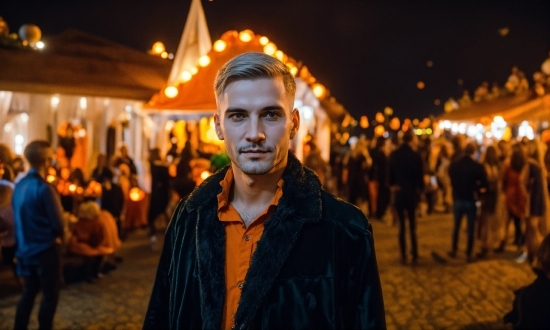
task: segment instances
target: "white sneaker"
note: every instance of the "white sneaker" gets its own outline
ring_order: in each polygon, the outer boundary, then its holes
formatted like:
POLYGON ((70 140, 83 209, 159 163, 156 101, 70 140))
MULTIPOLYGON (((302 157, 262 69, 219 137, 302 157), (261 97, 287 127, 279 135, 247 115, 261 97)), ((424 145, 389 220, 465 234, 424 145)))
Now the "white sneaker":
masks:
POLYGON ((516 262, 519 263, 525 263, 527 261, 528 257, 528 256, 527 252, 523 252, 520 256, 515 259, 516 262))

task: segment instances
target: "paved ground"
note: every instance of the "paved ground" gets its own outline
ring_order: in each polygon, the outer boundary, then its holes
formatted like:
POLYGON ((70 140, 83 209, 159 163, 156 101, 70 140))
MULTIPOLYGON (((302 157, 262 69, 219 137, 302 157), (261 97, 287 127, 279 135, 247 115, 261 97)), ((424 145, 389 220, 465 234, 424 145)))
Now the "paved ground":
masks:
MULTIPOLYGON (((397 243, 397 228, 378 221, 373 222, 377 253, 386 307, 387 322, 390 329, 509 329, 501 321, 503 315, 510 309, 514 290, 532 281, 534 277, 528 265, 518 265, 513 260, 515 251, 509 251, 493 259, 467 264, 463 255, 444 264, 436 263, 431 256, 432 251, 444 256, 450 244, 451 220, 449 215, 437 214, 419 219, 418 234, 421 259, 417 266, 404 266, 399 263, 397 243)), ((62 290, 54 327, 60 329, 132 329, 141 327, 151 288, 159 252, 151 252, 145 231, 139 230, 130 234, 121 251, 124 261, 113 273, 93 284, 76 283, 65 286, 62 290)), ((4 268, 0 273, 0 329, 11 329, 19 292, 9 271, 4 268)), ((30 327, 37 328, 36 304, 30 327)), ((465 232, 461 232, 461 241, 465 247, 465 232)))

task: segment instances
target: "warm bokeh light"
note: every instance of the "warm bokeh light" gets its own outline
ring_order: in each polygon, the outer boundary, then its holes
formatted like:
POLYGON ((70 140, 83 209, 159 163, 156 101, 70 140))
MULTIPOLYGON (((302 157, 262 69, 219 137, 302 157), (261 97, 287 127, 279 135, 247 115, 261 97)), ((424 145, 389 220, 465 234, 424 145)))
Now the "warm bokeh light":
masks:
POLYGON ((143 199, 145 196, 145 192, 139 188, 137 187, 133 187, 129 192, 129 196, 132 201, 137 202, 143 200, 143 199))
POLYGON ((384 112, 385 115, 390 116, 393 114, 393 109, 390 107, 385 107, 384 112))
POLYGON ((296 76, 298 72, 298 68, 294 66, 295 67, 290 68, 290 71, 293 76, 296 76))
POLYGON ((239 34, 239 39, 243 42, 250 42, 254 36, 254 33, 250 30, 246 29, 248 30, 241 31, 239 34))
POLYGON ((379 125, 374 128, 374 132, 375 136, 382 136, 384 134, 385 130, 384 126, 383 125, 379 125))
POLYGON ((192 78, 192 74, 188 71, 183 71, 181 74, 181 79, 183 82, 187 82, 188 81, 192 78))
POLYGON ((211 173, 208 171, 203 171, 200 176, 202 180, 206 180, 210 175, 211 177, 211 173))
POLYGON ((391 119, 389 125, 392 130, 399 130, 399 129, 401 126, 399 118, 395 117, 391 119))
POLYGON ((417 84, 417 88, 421 90, 425 88, 425 86, 424 82, 420 81, 418 81, 417 84))
POLYGON ((322 84, 316 83, 312 86, 312 90, 315 96, 319 99, 323 99, 326 95, 326 89, 322 84))
POLYGON ((221 40, 217 40, 213 45, 214 50, 217 52, 221 52, 226 49, 227 43, 225 41, 221 40))
POLYGON ((260 37, 259 41, 260 45, 264 46, 268 44, 269 43, 269 39, 267 37, 263 36, 261 37, 260 37))
POLYGON ((211 61, 209 56, 208 55, 204 55, 200 57, 198 62, 201 67, 205 67, 209 65, 211 61))
POLYGON ((379 123, 383 123, 385 121, 385 117, 383 113, 382 115, 382 112, 377 112, 375 116, 375 121, 379 123))
POLYGON ((367 129, 369 126, 368 117, 366 116, 362 116, 361 115, 359 124, 363 129, 367 129))
POLYGON ((438 99, 437 99, 435 100, 434 101, 434 105, 439 106, 441 103, 442 102, 438 99))
POLYGON ((278 59, 280 61, 285 62, 283 61, 285 56, 285 55, 281 50, 277 50, 274 55, 274 57, 278 59))
POLYGON ((429 67, 433 67, 433 61, 429 60, 427 63, 428 68, 429 67))
POLYGON ((264 46, 263 50, 267 55, 274 56, 274 55, 277 50, 277 48, 275 44, 271 42, 270 42, 264 46))
POLYGON ((168 58, 168 53, 167 52, 163 52, 160 54, 161 58, 166 59, 168 58))
POLYGON ((194 75, 198 73, 198 68, 196 67, 191 68, 191 71, 190 71, 192 75, 194 75))
POLYGON ((74 184, 70 184, 68 188, 68 190, 72 193, 73 193, 77 190, 77 186, 74 184))
POLYGON ((151 53, 155 55, 160 55, 164 52, 166 51, 165 46, 162 42, 158 41, 154 43, 151 50, 151 53))
POLYGON ((179 92, 177 87, 173 86, 169 86, 165 88, 164 93, 168 98, 175 98, 178 94, 179 92))
POLYGON ((412 120, 412 124, 415 126, 417 126, 419 123, 419 119, 416 118, 412 120))
POLYGON ((45 45, 44 42, 40 41, 37 41, 35 45, 37 49, 44 49, 45 45))
POLYGON ((50 183, 54 182, 56 178, 55 175, 47 175, 46 181, 49 183, 50 183))

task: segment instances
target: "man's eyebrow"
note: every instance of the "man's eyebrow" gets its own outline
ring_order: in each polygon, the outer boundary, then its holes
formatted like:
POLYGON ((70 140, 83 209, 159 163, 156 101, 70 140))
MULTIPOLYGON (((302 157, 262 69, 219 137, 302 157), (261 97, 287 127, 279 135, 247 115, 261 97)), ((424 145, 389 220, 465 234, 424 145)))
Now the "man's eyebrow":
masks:
MULTIPOLYGON (((282 106, 278 105, 269 105, 271 106, 267 106, 261 109, 261 111, 284 110, 284 109, 282 106)), ((239 112, 237 113, 244 112, 248 112, 250 111, 240 108, 234 107, 230 107, 226 109, 226 112, 233 112, 231 113, 239 112)))

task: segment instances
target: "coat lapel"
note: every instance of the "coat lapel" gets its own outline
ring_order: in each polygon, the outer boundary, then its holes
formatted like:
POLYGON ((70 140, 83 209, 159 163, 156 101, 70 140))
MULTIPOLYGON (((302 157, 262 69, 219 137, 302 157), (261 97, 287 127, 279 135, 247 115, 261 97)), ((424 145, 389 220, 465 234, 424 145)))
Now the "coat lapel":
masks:
POLYGON ((203 329, 220 329, 226 292, 224 266, 225 268, 225 229, 223 225, 219 220, 217 216, 217 200, 216 196, 221 192, 221 187, 219 183, 225 176, 227 168, 213 175, 200 186, 189 198, 187 209, 191 212, 196 212, 197 221, 196 226, 196 252, 198 267, 198 275, 200 290, 201 315, 203 323, 203 329))
POLYGON ((313 172, 304 168, 293 154, 289 153, 288 165, 283 176, 283 193, 276 210, 271 217, 265 224, 264 232, 259 242, 246 277, 237 312, 235 316, 235 322, 238 328, 246 328, 260 308, 265 297, 272 287, 274 282, 296 242, 304 224, 320 221, 322 212, 321 207, 321 184, 313 172))

